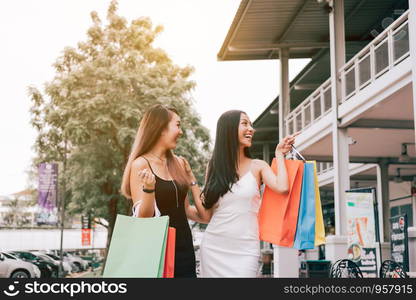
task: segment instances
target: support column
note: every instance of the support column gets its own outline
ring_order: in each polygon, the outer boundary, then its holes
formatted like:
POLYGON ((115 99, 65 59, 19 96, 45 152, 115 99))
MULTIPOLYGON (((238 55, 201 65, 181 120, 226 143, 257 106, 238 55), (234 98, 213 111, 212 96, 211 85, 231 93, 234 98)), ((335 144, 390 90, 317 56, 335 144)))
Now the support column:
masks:
POLYGON ((412 275, 414 275, 411 277, 416 277, 416 227, 414 224, 413 227, 409 227, 408 229, 409 249, 409 271, 413 273, 412 275))
POLYGON ((293 248, 282 247, 274 245, 273 244, 274 266, 274 272, 273 276, 279 278, 299 278, 299 259, 298 250, 293 248))
POLYGON ((381 242, 390 242, 390 221, 389 223, 390 216, 389 181, 388 169, 389 165, 387 159, 382 159, 378 165, 377 170, 377 185, 378 183, 377 189, 378 194, 377 194, 379 209, 379 219, 380 236, 381 242), (379 195, 381 192, 381 198, 379 195))
MULTIPOLYGON (((278 107, 278 112, 279 140, 283 139, 286 135, 285 122, 285 117, 289 114, 290 110, 289 76, 289 49, 285 48, 279 49, 280 75, 280 83, 279 81, 280 93, 278 107)), ((274 277, 286 277, 295 278, 299 277, 299 262, 298 251, 297 249, 281 247, 273 245, 274 267, 274 277)))
MULTIPOLYGON (((408 20, 409 34, 409 45, 410 55, 412 67, 412 86, 413 90, 412 94, 413 98, 413 108, 415 127, 416 129, 416 2, 411 0, 408 1, 409 7, 409 16, 408 20)), ((415 141, 416 139, 416 130, 415 132, 415 141)))
POLYGON ((333 8, 329 15, 330 41, 331 82, 332 113, 333 119, 332 136, 334 164, 334 198, 336 236, 343 236, 347 234, 346 225, 346 202, 345 191, 350 188, 349 171, 349 146, 347 132, 347 128, 338 128, 338 106, 342 98, 341 87, 338 71, 345 63, 345 40, 344 17, 344 0, 331 0, 329 5, 333 8))
POLYGON ((283 139, 286 135, 285 124, 285 117, 289 114, 290 110, 290 100, 289 77, 289 48, 283 48, 279 49, 280 73, 280 85, 279 83, 280 91, 279 102, 278 106, 279 118, 279 140, 283 139))
POLYGON ((416 229, 416 196, 412 196, 412 204, 413 220, 413 227, 415 227, 416 229))
MULTIPOLYGON (((413 90, 412 94, 413 100, 413 108, 415 128, 416 128, 416 3, 412 0, 408 0, 409 8, 409 17, 408 21, 409 33, 409 41, 410 55, 412 67, 412 86, 413 90)), ((413 227, 416 227, 416 198, 414 195, 412 198, 413 222, 413 227)), ((416 142, 416 131, 414 131, 415 137, 416 142)), ((415 262, 415 273, 416 271, 416 260, 415 262)))

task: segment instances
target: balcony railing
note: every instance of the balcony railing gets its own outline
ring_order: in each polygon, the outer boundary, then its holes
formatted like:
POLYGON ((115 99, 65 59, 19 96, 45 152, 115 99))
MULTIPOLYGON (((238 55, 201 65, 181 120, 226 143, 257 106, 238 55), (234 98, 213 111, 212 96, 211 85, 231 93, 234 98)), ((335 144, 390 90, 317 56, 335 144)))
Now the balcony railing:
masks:
POLYGON ((347 63, 340 69, 342 93, 342 102, 346 101, 386 72, 388 71, 404 59, 409 56, 409 46, 408 15, 408 10, 395 21, 358 53, 347 63))
POLYGON ((317 162, 317 174, 320 175, 321 175, 333 169, 333 162, 317 162))
POLYGON ((329 78, 316 90, 308 97, 286 117, 285 122, 286 134, 291 134, 298 131, 306 128, 311 125, 317 121, 325 115, 331 110, 331 82, 329 78))
MULTIPOLYGON (((343 66, 340 70, 340 74, 342 93, 342 102, 344 102, 364 88, 393 67, 409 56, 408 10, 343 66)), ((315 123, 332 110, 331 81, 329 78, 316 90, 309 96, 285 118, 285 128, 286 134, 291 134, 297 131, 305 129, 315 123)))

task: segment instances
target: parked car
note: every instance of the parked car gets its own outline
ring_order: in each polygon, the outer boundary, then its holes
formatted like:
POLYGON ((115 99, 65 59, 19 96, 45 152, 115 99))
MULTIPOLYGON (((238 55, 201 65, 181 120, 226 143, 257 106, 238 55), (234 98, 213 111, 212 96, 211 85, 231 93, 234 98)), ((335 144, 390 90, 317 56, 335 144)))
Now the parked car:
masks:
POLYGON ((40 269, 41 273, 41 277, 45 277, 47 278, 54 277, 58 277, 59 271, 58 267, 54 264, 43 259, 37 256, 32 253, 24 251, 10 251, 10 253, 25 261, 30 262, 36 265, 40 269))
MULTIPOLYGON (((32 254, 33 254, 48 262, 49 262, 55 265, 58 269, 59 271, 60 265, 60 259, 56 260, 52 258, 48 255, 42 252, 32 252, 32 254)), ((71 267, 67 262, 63 262, 63 276, 65 276, 69 273, 71 272, 71 267)))
MULTIPOLYGON (((63 258, 68 260, 68 261, 76 266, 78 270, 76 271, 84 271, 88 269, 88 261, 84 260, 78 256, 77 256, 65 251, 63 251, 63 258)), ((51 253, 59 257, 60 257, 60 252, 57 250, 53 251, 51 253)))
POLYGON ((35 265, 17 258, 12 255, 5 253, 0 253, 0 278, 39 278, 41 275, 39 268, 35 265))
MULTIPOLYGON (((74 269, 76 266, 72 264, 72 266, 70 262, 70 261, 64 258, 63 257, 63 262, 62 262, 64 270, 67 270, 68 272, 69 273, 74 272, 74 269)), ((44 254, 48 256, 57 262, 60 263, 60 257, 57 256, 53 254, 47 253, 44 254)))
MULTIPOLYGON (((87 270, 89 266, 89 262, 76 255, 70 254, 72 253, 67 253, 66 257, 68 257, 70 261, 71 261, 80 268, 81 271, 83 271, 87 270)), ((65 253, 64 254, 65 256, 65 253)))

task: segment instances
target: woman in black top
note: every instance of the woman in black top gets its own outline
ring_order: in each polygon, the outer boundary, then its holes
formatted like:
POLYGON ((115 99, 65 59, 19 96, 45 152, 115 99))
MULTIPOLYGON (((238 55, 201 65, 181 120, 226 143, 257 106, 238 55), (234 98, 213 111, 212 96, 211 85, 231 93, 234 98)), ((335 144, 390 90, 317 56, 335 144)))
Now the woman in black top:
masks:
POLYGON ((196 277, 195 264, 195 257, 190 229, 187 218, 202 223, 206 218, 206 212, 203 207, 199 196, 201 192, 187 161, 174 155, 171 151, 176 148, 177 140, 182 134, 180 126, 180 118, 176 110, 159 105, 155 105, 146 112, 140 124, 124 173, 122 183, 122 191, 125 196, 132 199, 135 210, 135 215, 139 217, 150 217, 164 215, 169 215, 169 226, 176 228, 175 260, 175 277, 196 277), (187 194, 190 188, 195 200, 195 206, 190 206, 187 194))

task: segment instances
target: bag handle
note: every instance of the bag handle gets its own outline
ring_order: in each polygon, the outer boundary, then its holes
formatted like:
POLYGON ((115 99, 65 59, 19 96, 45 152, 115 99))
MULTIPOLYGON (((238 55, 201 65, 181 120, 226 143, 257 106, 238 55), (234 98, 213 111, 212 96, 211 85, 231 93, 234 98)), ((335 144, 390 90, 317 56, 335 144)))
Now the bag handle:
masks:
POLYGON ((305 163, 306 163, 306 159, 301 155, 299 151, 297 151, 294 145, 292 145, 292 149, 291 149, 293 156, 300 160, 301 160, 305 163))

